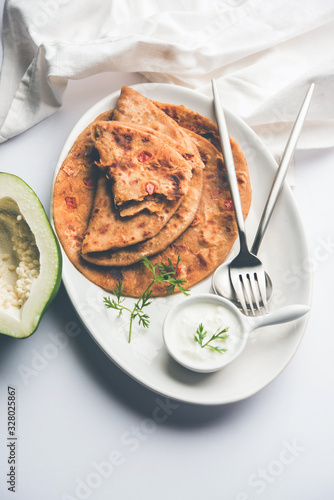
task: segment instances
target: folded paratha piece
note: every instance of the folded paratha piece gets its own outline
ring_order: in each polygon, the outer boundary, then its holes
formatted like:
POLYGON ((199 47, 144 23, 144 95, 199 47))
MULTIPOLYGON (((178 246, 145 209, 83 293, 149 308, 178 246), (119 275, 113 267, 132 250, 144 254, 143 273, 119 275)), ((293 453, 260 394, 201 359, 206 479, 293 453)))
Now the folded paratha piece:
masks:
MULTIPOLYGON (((111 187, 115 207, 121 210, 121 215, 125 215, 122 211, 122 207, 126 207, 134 201, 141 210, 150 206, 139 202, 155 200, 158 195, 173 201, 178 200, 187 193, 191 176, 191 165, 177 151, 172 148, 161 138, 142 130, 138 127, 130 126, 114 121, 96 123, 92 130, 95 147, 99 154, 98 168, 112 181, 111 187)), ((149 207, 151 212, 159 209, 159 204, 154 204, 149 207)))
MULTIPOLYGON (((140 127, 141 129, 162 137, 164 142, 168 144, 179 153, 182 157, 188 161, 192 169, 203 167, 203 165, 197 147, 185 131, 170 117, 150 100, 130 87, 123 86, 121 90, 116 106, 112 113, 111 119, 131 126, 140 127)), ((126 216, 126 213, 123 208, 122 214, 126 216)))
POLYGON ((122 205, 120 212, 116 209, 112 200, 111 182, 100 178, 98 183, 94 205, 82 247, 82 255, 85 260, 102 266, 115 265, 128 265, 141 259, 141 254, 149 255, 161 251, 184 231, 194 218, 200 199, 202 188, 202 170, 204 166, 196 147, 196 155, 187 155, 187 149, 169 137, 146 127, 133 125, 130 129, 139 130, 151 137, 152 135, 161 142, 178 152, 182 157, 181 165, 186 161, 189 165, 186 170, 192 170, 192 175, 187 193, 180 199, 173 201, 168 200, 162 195, 147 196, 145 200, 122 205))
POLYGON ((116 106, 112 114, 112 120, 132 125, 148 127, 172 139, 176 144, 180 144, 185 149, 183 154, 186 159, 191 159, 191 161, 198 161, 199 157, 197 149, 190 137, 185 132, 173 119, 150 100, 130 87, 123 86, 121 90, 116 106))
MULTIPOLYGON (((175 213, 155 236, 147 239, 147 225, 142 226, 139 221, 144 219, 146 214, 139 214, 131 219, 131 224, 128 217, 117 217, 116 209, 113 216, 118 226, 115 232, 115 227, 107 210, 106 216, 109 218, 110 225, 109 234, 105 233, 99 236, 93 225, 94 217, 94 209, 83 244, 82 251, 82 255, 85 260, 100 266, 127 266, 135 263, 141 260, 143 255, 150 256, 162 251, 179 236, 192 222, 195 216, 201 198, 203 185, 203 168, 197 168, 193 170, 193 174, 187 194, 182 199, 180 205, 175 213), (120 248, 121 244, 117 242, 118 248, 113 248, 108 240, 112 239, 115 244, 115 233, 119 234, 119 238, 123 238, 121 243, 125 243, 124 248, 120 248), (134 244, 134 238, 143 232, 145 237, 138 243, 134 244), (95 234, 94 241, 95 246, 90 243, 92 234, 95 234), (105 251, 100 251, 103 245, 101 244, 107 242, 105 251), (130 228, 129 235, 126 229, 130 228), (98 247, 98 251, 94 250, 98 247)), ((103 180, 99 180, 96 197, 96 206, 100 206, 103 209, 108 208, 100 203, 99 186, 101 181, 104 186, 107 182, 104 176, 103 180)), ((98 224, 102 221, 99 217, 98 224)), ((112 208, 109 208, 109 212, 112 212, 112 208)))
POLYGON ((87 229, 83 240, 82 249, 83 256, 88 253, 93 252, 100 252, 118 249, 132 245, 155 236, 175 212, 180 204, 181 200, 171 201, 165 200, 163 206, 163 210, 152 214, 147 211, 142 211, 134 216, 126 217, 121 217, 119 213, 115 208, 112 199, 110 183, 101 172, 98 178, 96 192, 93 206, 87 229))

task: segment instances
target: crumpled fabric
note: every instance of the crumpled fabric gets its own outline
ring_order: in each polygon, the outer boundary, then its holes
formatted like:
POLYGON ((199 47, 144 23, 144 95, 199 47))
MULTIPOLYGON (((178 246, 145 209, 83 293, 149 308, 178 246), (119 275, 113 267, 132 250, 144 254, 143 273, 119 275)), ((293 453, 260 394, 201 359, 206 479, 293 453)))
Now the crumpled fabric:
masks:
POLYGON ((103 72, 139 72, 151 81, 182 85, 211 96, 211 79, 216 77, 224 107, 241 117, 260 137, 273 153, 282 151, 303 99, 311 82, 315 82, 316 86, 303 131, 298 143, 299 149, 334 146, 334 1, 326 0, 216 0, 209 2, 197 0, 88 0, 7 0, 4 7, 2 36, 3 54, 0 83, 0 143, 19 134, 49 116, 61 107, 69 79, 79 79, 103 72))

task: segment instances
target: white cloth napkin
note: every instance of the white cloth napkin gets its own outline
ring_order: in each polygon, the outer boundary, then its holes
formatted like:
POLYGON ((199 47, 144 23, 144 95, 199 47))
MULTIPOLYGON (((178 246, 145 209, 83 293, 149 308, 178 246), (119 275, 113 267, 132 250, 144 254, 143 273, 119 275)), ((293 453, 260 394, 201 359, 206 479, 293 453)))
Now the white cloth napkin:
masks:
POLYGON ((304 129, 298 144, 299 149, 334 146, 334 4, 333 0, 185 0, 31 0, 7 0, 4 7, 3 26, 3 60, 0 83, 0 142, 5 141, 49 116, 61 106, 68 80, 83 78, 101 72, 140 72, 152 81, 183 85, 211 95, 211 77, 217 78, 224 106, 244 119, 264 141, 273 153, 281 152, 309 84, 314 81, 316 86, 304 129))

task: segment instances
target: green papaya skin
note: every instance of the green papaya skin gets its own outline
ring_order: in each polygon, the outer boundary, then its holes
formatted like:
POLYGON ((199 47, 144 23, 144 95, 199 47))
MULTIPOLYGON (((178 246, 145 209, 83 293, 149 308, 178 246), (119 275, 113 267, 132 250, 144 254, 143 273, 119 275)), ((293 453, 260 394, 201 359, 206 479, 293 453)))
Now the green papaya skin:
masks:
POLYGON ((62 255, 59 243, 45 211, 38 197, 28 184, 19 177, 8 173, 0 172, 0 262, 1 266, 0 285, 0 333, 17 338, 26 338, 36 331, 43 316, 55 297, 60 287, 62 274, 62 255))

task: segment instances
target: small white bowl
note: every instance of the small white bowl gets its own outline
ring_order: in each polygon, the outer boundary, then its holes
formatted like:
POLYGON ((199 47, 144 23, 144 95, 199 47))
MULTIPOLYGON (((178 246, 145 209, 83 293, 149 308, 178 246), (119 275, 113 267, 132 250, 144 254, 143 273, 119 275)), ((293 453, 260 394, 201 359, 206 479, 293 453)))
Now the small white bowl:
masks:
MULTIPOLYGON (((209 293, 189 297, 172 307, 166 316, 163 325, 163 340, 170 355, 180 364, 193 371, 207 373, 219 370, 231 363, 239 356, 245 347, 248 339, 249 333, 255 329, 263 326, 292 321, 304 315, 309 311, 309 307, 304 305, 292 305, 271 313, 254 317, 244 316, 235 305, 223 297, 209 293), (218 330, 229 327, 227 333, 229 337, 226 341, 218 341, 220 347, 226 348, 226 352, 221 353, 206 347, 202 347, 194 338, 197 328, 201 322, 207 333, 204 343, 218 330)), ((217 346, 217 341, 213 344, 217 346)))
POLYGON ((209 294, 202 294, 186 298, 172 308, 166 316, 163 326, 163 339, 169 353, 178 363, 191 370, 204 373, 211 372, 221 369, 235 359, 243 349, 247 341, 248 335, 239 311, 232 303, 217 295, 209 294), (209 340, 210 336, 220 328, 229 327, 228 333, 229 337, 228 341, 221 343, 221 347, 226 347, 227 351, 222 353, 216 352, 207 347, 202 348, 194 339, 196 331, 201 322, 208 333, 205 340, 209 340), (233 335, 233 343, 231 341, 233 335))

